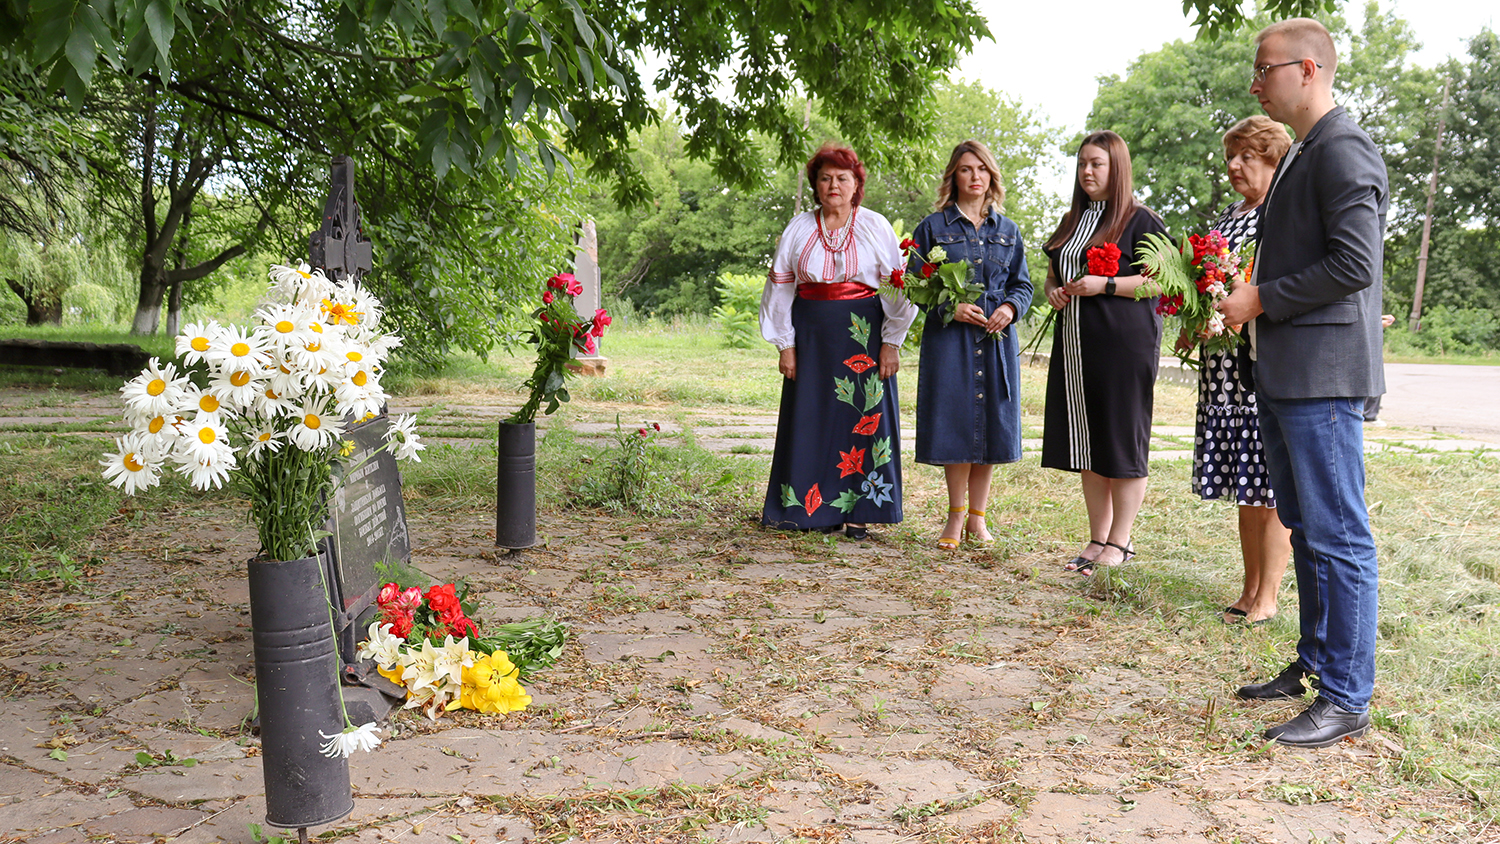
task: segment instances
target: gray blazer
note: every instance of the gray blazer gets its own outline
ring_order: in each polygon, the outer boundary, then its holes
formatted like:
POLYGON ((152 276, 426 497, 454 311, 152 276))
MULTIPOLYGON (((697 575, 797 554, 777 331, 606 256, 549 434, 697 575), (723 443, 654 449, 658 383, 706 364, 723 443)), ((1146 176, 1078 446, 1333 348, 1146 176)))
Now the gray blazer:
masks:
POLYGON ((1294 156, 1284 157, 1263 215, 1262 234, 1256 256, 1260 300, 1265 313, 1256 319, 1255 376, 1257 391, 1273 399, 1374 396, 1385 393, 1381 322, 1384 231, 1388 206, 1387 169, 1373 141, 1339 106, 1317 121, 1294 156))

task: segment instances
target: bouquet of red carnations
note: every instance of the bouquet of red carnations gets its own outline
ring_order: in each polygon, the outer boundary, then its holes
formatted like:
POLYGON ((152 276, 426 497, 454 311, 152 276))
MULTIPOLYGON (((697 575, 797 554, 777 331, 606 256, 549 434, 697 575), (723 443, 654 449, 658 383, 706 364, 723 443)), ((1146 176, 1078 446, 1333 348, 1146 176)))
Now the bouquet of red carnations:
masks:
MULTIPOLYGON (((1136 288, 1136 299, 1160 295, 1157 312, 1173 318, 1181 334, 1202 341, 1206 354, 1232 350, 1242 341, 1239 333, 1226 325, 1215 306, 1228 296, 1233 284, 1248 278, 1253 256, 1253 245, 1248 244, 1239 252, 1229 249, 1227 240, 1215 229, 1205 236, 1189 235, 1179 243, 1160 233, 1147 234, 1138 265, 1149 281, 1136 288)), ((1177 356, 1187 364, 1191 349, 1178 348, 1177 356)))

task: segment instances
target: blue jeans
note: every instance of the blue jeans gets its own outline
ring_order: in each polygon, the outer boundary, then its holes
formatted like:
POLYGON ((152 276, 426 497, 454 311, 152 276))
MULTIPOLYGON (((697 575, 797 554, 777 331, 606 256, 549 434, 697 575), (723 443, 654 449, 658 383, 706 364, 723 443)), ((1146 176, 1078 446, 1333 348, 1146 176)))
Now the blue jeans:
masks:
POLYGON ((1378 599, 1377 559, 1365 502, 1365 472, 1362 446, 1364 398, 1273 399, 1257 395, 1264 451, 1280 519, 1290 529, 1300 608, 1299 662, 1321 679, 1321 695, 1346 711, 1366 711, 1373 691, 1378 599))

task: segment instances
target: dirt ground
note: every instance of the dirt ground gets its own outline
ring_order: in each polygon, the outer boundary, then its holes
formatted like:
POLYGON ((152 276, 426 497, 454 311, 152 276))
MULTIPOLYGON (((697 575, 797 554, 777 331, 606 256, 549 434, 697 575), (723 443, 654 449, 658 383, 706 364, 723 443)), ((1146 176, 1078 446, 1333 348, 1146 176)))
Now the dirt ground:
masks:
MULTIPOLYGON (((1091 585, 1061 571, 1056 553, 995 547, 939 557, 876 529, 868 541, 767 532, 738 514, 651 521, 599 513, 544 510, 538 519, 542 545, 520 553, 496 550, 491 512, 443 513, 410 501, 413 563, 438 581, 466 577, 482 595, 481 622, 548 614, 568 622, 574 635, 561 662, 529 684, 534 706, 504 717, 456 713, 434 724, 408 712, 395 716, 383 746, 350 759, 356 806, 350 818, 311 834, 351 842, 597 841, 602 842, 1273 842, 1500 841, 1500 831, 1461 822, 1475 815, 1463 790, 1408 782, 1394 738, 1379 731, 1319 752, 1263 747, 1258 731, 1295 714, 1299 704, 1248 704, 1231 696, 1277 650, 1277 632, 1245 628, 1239 662, 1206 659, 1201 632, 1108 602, 1108 576, 1091 585)), ((124 511, 98 535, 84 594, 22 594, 0 610, 11 633, 0 648, 0 841, 36 844, 99 842, 249 842, 265 811, 258 741, 243 726, 253 703, 253 666, 243 562, 256 550, 239 508, 188 501, 167 512, 124 511)), ((482 422, 493 409, 475 405, 456 412, 482 422)), ((86 400, 70 410, 74 420, 95 410, 86 400)))

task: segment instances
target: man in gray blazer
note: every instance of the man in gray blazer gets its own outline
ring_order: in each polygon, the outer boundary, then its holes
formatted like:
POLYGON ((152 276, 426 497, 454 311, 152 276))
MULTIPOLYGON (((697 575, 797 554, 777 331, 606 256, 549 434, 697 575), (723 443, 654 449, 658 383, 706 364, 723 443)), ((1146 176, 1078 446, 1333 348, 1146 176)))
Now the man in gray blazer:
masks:
POLYGON ((1365 398, 1384 393, 1381 312, 1383 238, 1388 202, 1387 170, 1372 140, 1331 98, 1337 55, 1329 31, 1316 21, 1302 18, 1277 22, 1259 33, 1251 89, 1270 118, 1292 125, 1297 139, 1280 164, 1268 196, 1251 283, 1238 285, 1219 307, 1230 324, 1249 323, 1264 452, 1281 519, 1291 531, 1302 626, 1297 659, 1272 681, 1242 687, 1240 696, 1249 700, 1300 697, 1305 681, 1319 692, 1317 699, 1294 719, 1266 730, 1266 737, 1291 746, 1323 747, 1367 731, 1374 676, 1377 599, 1377 559, 1365 504, 1362 418, 1365 398))

